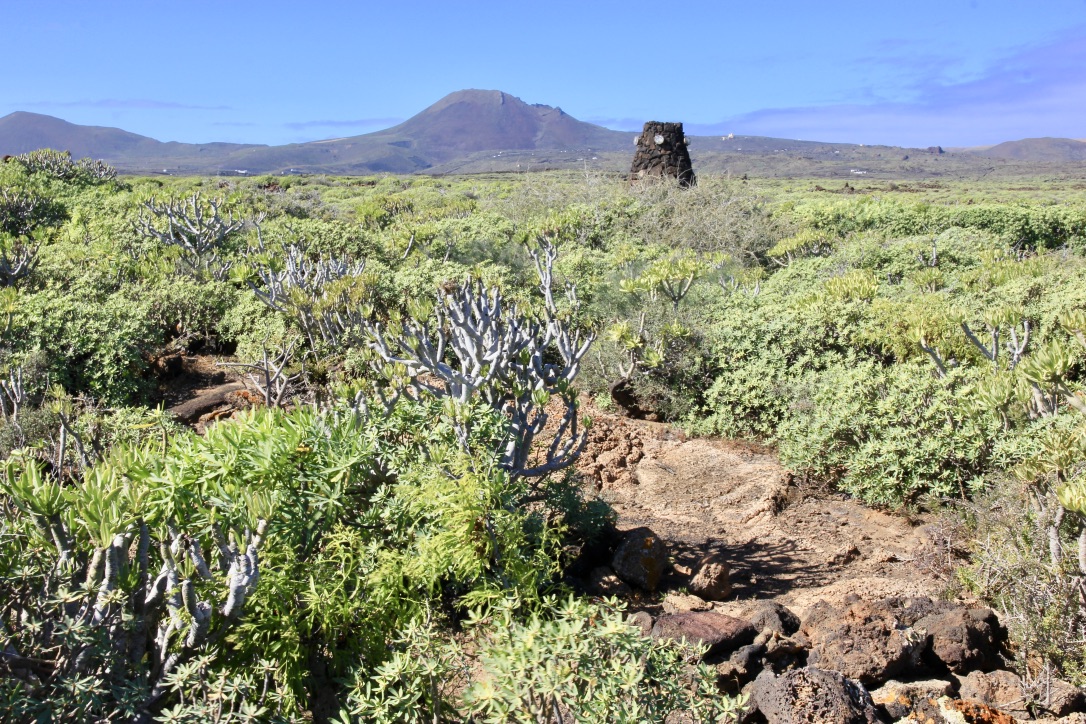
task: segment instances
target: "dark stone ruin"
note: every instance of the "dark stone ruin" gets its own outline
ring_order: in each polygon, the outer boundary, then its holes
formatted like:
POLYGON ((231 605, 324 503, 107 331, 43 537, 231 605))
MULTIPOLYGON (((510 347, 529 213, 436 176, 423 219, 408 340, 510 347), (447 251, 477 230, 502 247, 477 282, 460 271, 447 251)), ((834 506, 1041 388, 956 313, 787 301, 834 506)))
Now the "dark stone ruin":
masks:
POLYGON ((682 123, 670 123, 652 121, 645 123, 642 134, 636 139, 637 149, 634 157, 629 180, 637 180, 652 177, 667 177, 676 178, 682 186, 690 186, 696 184, 696 177, 693 171, 682 123))

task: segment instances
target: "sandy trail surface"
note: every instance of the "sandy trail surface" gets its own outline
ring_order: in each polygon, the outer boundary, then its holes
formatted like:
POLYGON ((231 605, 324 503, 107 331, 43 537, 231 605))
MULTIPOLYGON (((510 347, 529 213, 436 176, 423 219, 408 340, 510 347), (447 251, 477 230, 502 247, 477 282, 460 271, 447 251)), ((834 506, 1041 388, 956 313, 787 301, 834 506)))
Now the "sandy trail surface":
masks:
POLYGON ((660 589, 681 588, 706 552, 718 551, 731 566, 732 597, 715 606, 726 611, 755 599, 776 600, 801 615, 820 598, 835 603, 853 594, 867 600, 893 596, 938 596, 946 585, 917 564, 930 541, 924 527, 903 517, 873 510, 842 495, 797 487, 771 450, 756 445, 713 439, 686 439, 682 433, 666 425, 596 414, 590 442, 579 468, 617 512, 620 531, 646 526, 666 541, 674 565, 660 589))

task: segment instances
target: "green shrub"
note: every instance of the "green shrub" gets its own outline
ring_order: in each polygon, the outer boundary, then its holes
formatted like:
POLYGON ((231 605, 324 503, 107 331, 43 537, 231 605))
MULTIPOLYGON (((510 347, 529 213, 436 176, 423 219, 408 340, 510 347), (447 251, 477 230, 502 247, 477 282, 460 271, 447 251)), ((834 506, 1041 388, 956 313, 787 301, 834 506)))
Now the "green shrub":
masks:
POLYGON ((49 360, 51 381, 75 393, 84 392, 107 403, 120 404, 141 402, 148 389, 148 381, 144 376, 149 351, 161 343, 163 334, 160 326, 153 322, 147 302, 119 294, 81 297, 55 289, 47 289, 37 293, 22 295, 10 335, 17 353, 41 352, 49 360))
POLYGON ((962 506, 959 513, 968 524, 971 539, 969 561, 957 570, 960 582, 968 592, 988 602, 1000 615, 1000 620, 1007 628, 1016 655, 1014 664, 1026 683, 1029 698, 1043 703, 1051 678, 1059 678, 1079 686, 1086 684, 1086 652, 1081 644, 1086 632, 1086 612, 1081 599, 1081 573, 1072 552, 1076 550, 1071 515, 1060 530, 1066 557, 1055 564, 1051 563, 1049 534, 1053 513, 1060 505, 1054 493, 1040 494, 1005 476, 993 477, 991 489, 970 505, 962 506))
POLYGON ((1056 249, 1065 246, 1081 250, 1086 244, 1086 213, 1081 206, 1008 204, 938 205, 924 202, 916 203, 887 198, 864 196, 854 200, 800 202, 790 212, 804 226, 830 232, 843 237, 856 232, 878 230, 892 237, 906 237, 921 234, 937 234, 953 227, 989 232, 1007 243, 1042 250, 1056 249))
MULTIPOLYGON (((269 706, 267 697, 255 703, 252 662, 265 661, 277 695, 274 706, 288 719, 312 703, 313 694, 349 668, 379 666, 398 630, 430 608, 452 602, 452 611, 512 596, 534 601, 557 572, 563 517, 548 498, 529 512, 512 504, 525 490, 510 482, 483 453, 499 439, 502 424, 497 416, 487 438, 479 424, 478 457, 466 456, 437 405, 400 404, 389 419, 366 419, 353 412, 259 411, 211 428, 206 436, 182 435, 162 447, 115 448, 105 462, 88 469, 83 485, 66 488, 39 474, 31 460, 19 456, 7 464, 8 477, 0 496, 7 517, 0 570, 6 640, 23 658, 48 661, 53 673, 28 690, 9 678, 0 683, 20 722, 50 710, 58 717, 94 718, 96 712, 174 704, 186 685, 175 679, 195 666, 213 682, 244 678, 236 704, 269 706), (260 531, 259 581, 248 593, 243 615, 219 613, 225 594, 215 572, 217 530, 244 538, 244 530, 260 531), (170 608, 141 609, 142 589, 160 568, 176 578, 165 590, 167 602, 190 581, 209 622, 187 645, 155 637, 186 616, 170 608), (120 621, 130 619, 137 628, 121 638, 120 621), (197 559, 207 559, 212 575, 201 576, 197 559), (68 638, 57 641, 49 631, 65 626, 68 638), (62 663, 75 657, 87 663, 73 670, 62 663), (104 557, 115 561, 103 576, 99 562, 104 557), (179 656, 168 668, 161 665, 173 652, 179 656), (123 652, 126 664, 118 670, 117 652, 123 652), (87 628, 92 611, 102 621, 87 628), (54 577, 69 564, 74 573, 54 577)), ((190 715, 214 704, 207 689, 197 701, 182 699, 190 715)))
POLYGON ((988 462, 990 441, 996 434, 993 423, 975 419, 959 401, 963 381, 958 372, 943 380, 935 378, 929 365, 908 362, 888 369, 869 363, 854 363, 807 376, 795 389, 794 410, 779 427, 777 436, 782 464, 803 475, 829 482, 867 502, 896 507, 917 502, 923 495, 960 497, 976 489, 988 462))
POLYGON ((461 646, 434 642, 434 628, 417 626, 408 629, 392 658, 370 679, 359 678, 353 686, 348 705, 340 715, 340 722, 423 722, 463 720, 497 722, 666 722, 679 715, 692 722, 733 722, 739 719, 745 701, 724 696, 717 688, 715 671, 699 661, 702 651, 691 645, 647 638, 627 622, 613 602, 602 607, 570 598, 541 601, 540 610, 524 619, 517 611, 517 601, 508 598, 485 614, 476 611, 468 625, 473 648, 479 651, 469 657, 461 646))
POLYGON ((778 427, 790 412, 793 384, 808 372, 825 368, 844 353, 836 339, 835 322, 816 309, 789 304, 789 299, 767 289, 756 297, 740 294, 731 295, 713 314, 708 330, 708 346, 719 374, 706 392, 703 413, 692 421, 694 431, 731 436, 776 439, 778 427))

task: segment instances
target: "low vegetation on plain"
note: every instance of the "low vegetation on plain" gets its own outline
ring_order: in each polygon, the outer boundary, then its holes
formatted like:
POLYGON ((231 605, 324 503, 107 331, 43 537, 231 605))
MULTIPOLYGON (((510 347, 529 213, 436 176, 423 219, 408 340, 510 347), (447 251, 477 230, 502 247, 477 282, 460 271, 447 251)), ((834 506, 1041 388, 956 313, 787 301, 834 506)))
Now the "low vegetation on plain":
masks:
POLYGON ((400 177, 120 178, 106 165, 42 150, 0 164, 0 706, 15 721, 385 721, 390 722, 735 721, 745 701, 721 692, 695 646, 644 637, 624 621, 622 601, 578 598, 563 577, 572 555, 612 525, 613 514, 574 470, 594 408, 671 423, 693 434, 755 440, 773 447, 797 480, 906 515, 939 515, 958 532, 948 543, 947 592, 981 598, 1004 615, 1019 664, 1086 684, 1086 195, 1070 181, 826 189, 817 182, 759 182, 703 175, 692 189, 591 174, 400 177), (196 433, 166 412, 161 359, 177 353, 207 356, 249 383, 249 408, 196 433))

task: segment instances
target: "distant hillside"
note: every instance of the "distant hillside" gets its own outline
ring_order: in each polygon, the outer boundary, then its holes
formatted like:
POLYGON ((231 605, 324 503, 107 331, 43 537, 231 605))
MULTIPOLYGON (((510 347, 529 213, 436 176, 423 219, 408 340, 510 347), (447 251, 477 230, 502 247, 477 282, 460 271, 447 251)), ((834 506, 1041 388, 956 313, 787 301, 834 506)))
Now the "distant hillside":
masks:
POLYGON ((241 149, 257 148, 251 145, 222 143, 192 144, 160 141, 116 128, 78 125, 51 116, 25 112, 14 112, 0 119, 0 155, 16 155, 42 148, 70 151, 76 158, 88 156, 101 159, 124 170, 138 171, 157 170, 166 166, 184 165, 202 169, 219 168, 222 160, 241 149))
POLYGON ((987 157, 1036 162, 1073 162, 1086 161, 1086 143, 1080 140, 1061 138, 1035 138, 1006 142, 983 149, 971 149, 970 153, 987 157))
POLYGON ((501 91, 465 90, 452 93, 399 125, 377 132, 352 137, 258 149, 236 155, 233 160, 237 167, 260 171, 300 168, 316 169, 331 173, 368 173, 379 172, 408 173, 431 170, 450 163, 454 167, 473 161, 476 155, 488 156, 495 152, 516 151, 575 151, 632 149, 633 134, 612 130, 577 120, 559 109, 544 105, 532 105, 501 91))
POLYGON ((45 147, 70 151, 77 157, 93 155, 100 158, 118 158, 150 151, 161 145, 159 141, 115 128, 76 125, 51 116, 25 112, 15 112, 0 119, 0 151, 4 154, 21 154, 45 147))
MULTIPOLYGON (((0 119, 0 154, 16 154, 43 147, 72 151, 73 155, 99 157, 128 173, 215 174, 318 173, 334 174, 415 173, 442 174, 585 168, 613 172, 627 171, 633 155, 635 132, 613 130, 578 120, 556 107, 528 103, 498 90, 464 90, 450 94, 396 127, 358 136, 279 146, 214 143, 204 144, 166 143, 118 129, 77 125, 45 115, 17 112, 0 119)), ((1029 173, 1037 163, 1055 164, 1086 161, 1086 143, 1069 139, 1028 139, 986 148, 962 149, 943 154, 937 147, 922 149, 792 140, 753 136, 691 136, 690 151, 697 172, 759 176, 850 178, 869 176, 901 178, 982 173, 1029 173)))
POLYGON ((631 145, 631 134, 612 130, 575 119, 558 108, 538 104, 530 105, 515 97, 500 91, 486 90, 465 90, 450 94, 398 126, 370 135, 373 139, 382 138, 409 140, 413 148, 443 154, 496 150, 593 148, 599 150, 624 150, 631 145))

